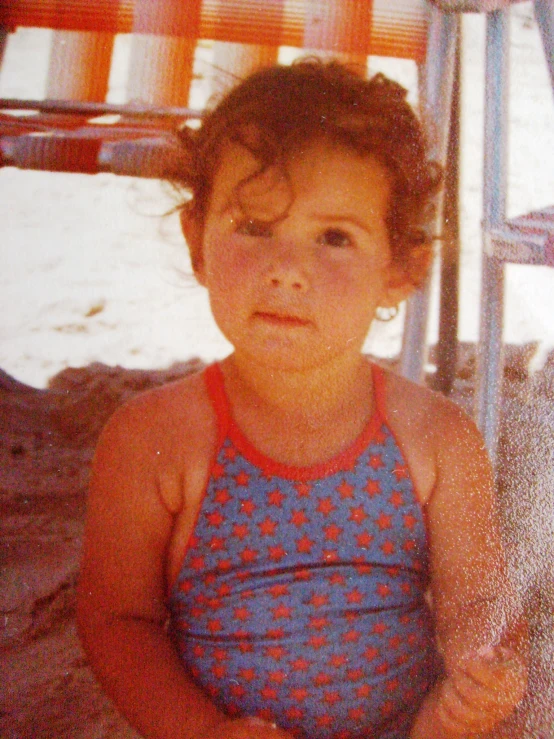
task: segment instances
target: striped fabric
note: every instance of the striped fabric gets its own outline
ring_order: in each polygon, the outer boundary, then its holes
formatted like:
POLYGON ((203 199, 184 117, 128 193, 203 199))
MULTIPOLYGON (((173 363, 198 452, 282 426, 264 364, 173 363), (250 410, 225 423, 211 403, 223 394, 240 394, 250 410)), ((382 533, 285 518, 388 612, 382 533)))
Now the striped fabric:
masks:
POLYGON ((328 0, 195 0, 147 3, 136 0, 8 0, 0 1, 0 26, 12 29, 18 26, 46 27, 61 30, 84 30, 117 33, 136 32, 277 46, 291 46, 358 54, 369 54, 423 60, 425 55, 427 22, 427 6, 425 0, 368 0, 364 2, 349 0, 339 3, 328 0), (318 26, 327 26, 321 19, 328 19, 330 13, 333 17, 333 34, 318 34, 318 26))

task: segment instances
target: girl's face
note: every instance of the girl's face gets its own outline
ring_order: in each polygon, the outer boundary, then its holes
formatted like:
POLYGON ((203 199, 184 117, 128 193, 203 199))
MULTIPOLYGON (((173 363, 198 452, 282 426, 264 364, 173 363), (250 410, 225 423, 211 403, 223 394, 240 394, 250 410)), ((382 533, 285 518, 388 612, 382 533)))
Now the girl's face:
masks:
POLYGON ((213 315, 223 333, 234 346, 237 354, 275 369, 303 371, 334 360, 358 356, 377 307, 394 304, 407 295, 408 286, 392 265, 386 221, 390 192, 388 173, 376 160, 327 143, 314 143, 302 153, 292 157, 287 165, 288 179, 279 169, 270 170, 237 189, 238 185, 259 168, 256 159, 242 146, 235 144, 225 147, 205 220, 197 278, 208 289, 213 315))

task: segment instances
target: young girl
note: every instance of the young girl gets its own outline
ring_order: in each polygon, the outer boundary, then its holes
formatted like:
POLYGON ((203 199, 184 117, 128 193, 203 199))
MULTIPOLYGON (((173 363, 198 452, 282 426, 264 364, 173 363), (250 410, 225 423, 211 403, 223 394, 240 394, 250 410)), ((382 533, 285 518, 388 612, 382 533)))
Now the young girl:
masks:
POLYGON ((204 120, 198 132, 181 131, 186 163, 181 177, 191 196, 182 209, 182 224, 197 278, 208 291, 215 320, 235 349, 229 357, 198 374, 139 397, 114 414, 98 445, 91 485, 78 610, 81 637, 96 675, 121 710, 143 736, 158 739, 449 739, 490 731, 511 713, 525 691, 524 640, 506 575, 498 532, 490 469, 479 433, 460 410, 445 399, 375 365, 360 352, 373 316, 398 304, 422 281, 431 255, 425 220, 440 177, 427 159, 421 130, 400 86, 379 75, 367 82, 337 63, 305 62, 258 72, 234 89, 204 120))

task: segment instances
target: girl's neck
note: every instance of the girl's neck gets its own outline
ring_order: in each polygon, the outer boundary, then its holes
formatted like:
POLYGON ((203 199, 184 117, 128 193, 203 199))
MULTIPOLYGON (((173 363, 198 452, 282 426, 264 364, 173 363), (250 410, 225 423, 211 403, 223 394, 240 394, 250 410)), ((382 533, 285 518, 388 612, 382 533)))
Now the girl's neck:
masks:
POLYGON ((272 415, 283 414, 289 419, 303 419, 313 422, 338 415, 359 404, 367 409, 370 405, 373 394, 370 363, 360 354, 338 362, 330 362, 323 366, 303 371, 291 371, 275 369, 251 361, 232 353, 222 364, 231 403, 234 407, 255 406, 261 412, 272 415))

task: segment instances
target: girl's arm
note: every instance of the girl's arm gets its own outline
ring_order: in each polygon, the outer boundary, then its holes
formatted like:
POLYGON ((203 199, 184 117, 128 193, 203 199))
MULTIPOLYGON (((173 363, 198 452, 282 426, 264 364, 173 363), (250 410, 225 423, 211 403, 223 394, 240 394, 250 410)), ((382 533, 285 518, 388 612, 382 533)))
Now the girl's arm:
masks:
POLYGON ((523 696, 526 686, 526 631, 517 597, 508 579, 499 528, 491 467, 480 435, 473 423, 455 406, 437 398, 435 437, 437 479, 433 493, 427 505, 431 558, 432 591, 438 639, 445 663, 446 676, 427 697, 413 726, 411 739, 464 737, 489 732, 511 713, 523 696))
POLYGON ((152 414, 149 400, 142 399, 118 412, 103 432, 95 457, 88 504, 84 552, 78 595, 77 613, 79 633, 93 670, 107 693, 133 726, 147 739, 241 739, 264 738, 285 739, 288 735, 262 722, 229 720, 191 680, 181 664, 165 630, 165 559, 177 507, 176 496, 164 495, 163 458, 168 446, 161 435, 157 440, 148 422, 152 414))

